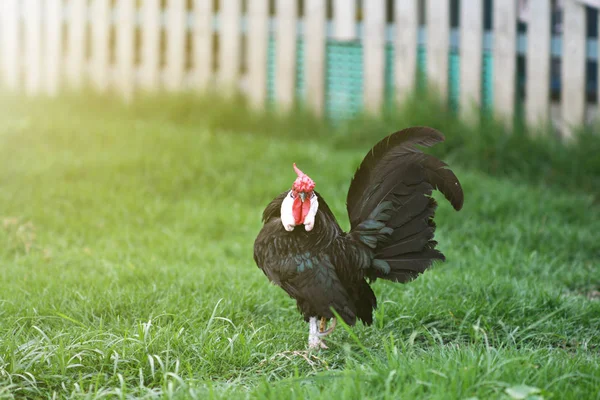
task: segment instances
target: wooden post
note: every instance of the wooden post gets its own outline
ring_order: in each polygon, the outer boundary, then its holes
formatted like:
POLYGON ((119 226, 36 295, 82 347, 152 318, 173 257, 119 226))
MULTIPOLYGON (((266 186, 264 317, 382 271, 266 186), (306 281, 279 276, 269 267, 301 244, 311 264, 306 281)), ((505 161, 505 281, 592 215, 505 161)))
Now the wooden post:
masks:
POLYGON ((493 1, 494 50, 493 48, 493 78, 494 110, 498 117, 506 119, 510 128, 512 125, 513 117, 515 110, 516 86, 516 40, 517 30, 516 26, 517 8, 516 0, 493 1))
POLYGON ((43 66, 44 70, 44 75, 43 79, 44 83, 45 91, 49 96, 57 96, 61 81, 62 51, 62 16, 63 4, 62 0, 46 0, 46 22, 44 30, 44 39, 45 43, 44 62, 43 66))
POLYGON ((385 0, 370 0, 368 3, 364 2, 364 37, 363 48, 364 86, 364 100, 366 111, 373 113, 380 113, 383 104, 385 85, 385 34, 386 20, 385 16, 386 4, 385 0))
POLYGON ((120 1, 117 3, 116 48, 117 83, 120 93, 126 101, 130 101, 133 95, 134 83, 134 34, 135 2, 131 1, 120 1))
POLYGON ((428 85, 437 89, 445 102, 448 97, 449 55, 450 15, 449 0, 439 0, 433 1, 429 0, 426 4, 427 8, 426 12, 427 20, 427 65, 428 85))
POLYGON ((248 33, 247 47, 248 51, 248 94, 252 105, 256 108, 262 108, 265 104, 267 93, 267 69, 268 23, 268 0, 255 0, 248 3, 248 18, 249 20, 248 33))
POLYGON ((41 89, 41 62, 42 58, 41 31, 41 17, 42 13, 40 0, 24 0, 25 44, 25 90, 27 94, 32 95, 38 94, 41 89))
POLYGON ((92 81, 95 88, 103 93, 108 88, 109 82, 108 70, 109 66, 109 35, 110 13, 110 5, 109 0, 94 0, 91 7, 93 18, 91 19, 92 47, 92 56, 91 69, 92 81))
MULTIPOLYGON (((213 34, 212 25, 213 21, 212 6, 212 0, 195 0, 194 6, 195 20, 193 38, 193 44, 194 84, 198 90, 206 90, 211 81, 213 60, 212 41, 213 34)), ((250 2, 248 7, 252 6, 255 2, 250 2)))
POLYGON ((326 4, 321 0, 306 0, 305 7, 305 47, 306 55, 305 64, 307 91, 307 102, 309 106, 316 115, 321 116, 324 114, 325 103, 325 71, 326 39, 326 4))
POLYGON ((461 117, 467 121, 474 122, 478 122, 480 113, 482 86, 481 88, 482 78, 483 46, 483 0, 462 0, 460 6, 460 111, 461 117))
MULTIPOLYGON (((219 81, 226 93, 230 94, 238 89, 238 83, 241 55, 241 0, 221 0, 221 28, 219 60, 219 81)), ((249 37, 250 42, 256 38, 249 37)))
POLYGON ((161 9, 160 0, 144 0, 141 11, 142 20, 142 24, 141 28, 142 32, 141 67, 141 86, 143 90, 150 91, 156 90, 159 86, 160 82, 160 34, 161 30, 160 23, 160 15, 161 9))
POLYGON ((395 18, 396 24, 395 51, 395 74, 396 96, 397 100, 400 104, 413 94, 416 86, 417 72, 417 48, 418 44, 417 40, 418 26, 418 0, 396 0, 395 18))
POLYGON ((277 25, 276 40, 276 74, 275 95, 278 108, 283 111, 289 110, 293 106, 295 97, 296 77, 296 64, 297 32, 296 28, 297 22, 297 9, 295 1, 285 0, 276 0, 277 25))
POLYGON ((526 113, 527 123, 532 127, 539 127, 540 124, 545 124, 549 121, 550 101, 550 71, 551 49, 551 4, 550 0, 531 0, 529 6, 529 11, 530 17, 528 23, 526 77, 526 113))
POLYGON ((69 4, 68 31, 67 48, 68 48, 66 65, 67 69, 67 75, 68 81, 73 88, 80 88, 83 82, 84 74, 85 48, 85 28, 87 17, 86 0, 70 0, 69 4))
POLYGON ((19 87, 19 69, 20 63, 19 54, 20 42, 19 44, 18 26, 19 4, 19 0, 2 0, 0 3, 0 29, 2 29, 2 34, 0 38, 2 41, 2 74, 3 82, 8 89, 15 90, 19 87))
MULTIPOLYGON (((333 29, 334 27, 333 37, 335 40, 346 41, 355 40, 357 36, 356 27, 356 6, 357 8, 356 0, 333 0, 333 29)), ((326 7, 326 2, 323 0, 323 6, 326 7)))
POLYGON ((573 0, 564 1, 562 71, 562 84, 561 103, 563 126, 563 135, 570 139, 573 133, 573 129, 581 126, 585 121, 585 112, 586 80, 585 76, 586 64, 586 6, 573 0))
POLYGON ((185 44, 186 22, 186 0, 170 0, 168 3, 167 15, 166 38, 167 36, 166 57, 167 62, 165 82, 166 89, 172 91, 176 91, 182 88, 185 69, 185 44))

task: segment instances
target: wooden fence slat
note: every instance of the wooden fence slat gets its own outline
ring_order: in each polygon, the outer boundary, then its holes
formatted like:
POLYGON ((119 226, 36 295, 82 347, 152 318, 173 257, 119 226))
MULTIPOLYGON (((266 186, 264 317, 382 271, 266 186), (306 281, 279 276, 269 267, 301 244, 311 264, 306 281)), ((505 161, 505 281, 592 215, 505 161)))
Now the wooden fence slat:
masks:
POLYGON ((395 17, 396 25, 395 48, 395 74, 396 96, 397 101, 401 103, 406 100, 408 96, 412 95, 416 87, 417 72, 418 20, 418 0, 396 0, 395 17))
POLYGON ((19 4, 18 0, 2 0, 0 3, 0 27, 2 30, 1 40, 2 58, 2 76, 4 85, 9 89, 16 90, 19 86, 19 51, 20 45, 18 31, 18 20, 15 16, 19 14, 19 4))
POLYGON ((24 67, 25 71, 25 90, 27 94, 32 95, 38 94, 41 89, 41 62, 42 58, 41 31, 41 20, 42 12, 41 7, 42 5, 40 0, 24 0, 24 7, 25 45, 25 63, 24 67))
POLYGON ((135 2, 131 1, 118 1, 117 6, 116 45, 116 55, 117 85, 119 91, 125 100, 128 101, 132 99, 134 86, 134 35, 135 13, 135 2))
POLYGON ((426 1, 427 35, 427 64, 428 85, 438 90, 445 100, 448 95, 449 57, 450 14, 450 0, 426 1))
MULTIPOLYGON (((200 90, 206 90, 211 82, 212 74, 213 55, 212 46, 212 36, 213 38, 212 27, 213 18, 212 11, 212 0, 195 0, 194 7, 194 23, 193 44, 194 86, 200 90)), ((254 1, 249 4, 253 8, 254 1)))
POLYGON ((481 101, 481 94, 483 51, 483 0, 462 0, 460 4, 460 107, 461 117, 467 121, 476 122, 479 120, 481 101))
MULTIPOLYGON (((356 16, 357 4, 356 0, 333 0, 333 30, 334 28, 333 36, 335 40, 346 41, 357 39, 356 20, 356 16)), ((323 2, 324 7, 326 2, 323 2)))
POLYGON ((324 112, 325 88, 326 22, 326 4, 321 0, 306 0, 305 5, 305 60, 306 82, 307 94, 306 99, 309 106, 315 114, 321 116, 324 112))
POLYGON ((247 44, 249 57, 247 57, 248 69, 248 94, 251 102, 254 107, 259 108, 265 105, 267 94, 267 79, 268 29, 268 12, 269 0, 255 0, 248 3, 248 18, 249 22, 248 31, 248 37, 247 44))
POLYGON ((84 79, 85 47, 85 29, 87 17, 86 0, 69 0, 69 10, 67 23, 68 27, 67 32, 68 36, 67 41, 67 60, 66 64, 68 81, 72 87, 77 88, 81 87, 84 79))
POLYGON ((539 126, 540 123, 545 124, 549 121, 550 103, 550 71, 551 49, 551 5, 549 0, 531 0, 529 6, 529 13, 532 17, 528 21, 526 76, 526 98, 525 102, 526 116, 528 124, 533 127, 539 126))
POLYGON ((186 0, 171 0, 168 2, 166 34, 167 39, 166 54, 166 67, 165 88, 171 91, 176 91, 181 89, 184 83, 185 65, 185 45, 186 23, 186 0))
POLYGON ((297 9, 295 1, 285 0, 276 0, 277 25, 276 40, 276 82, 275 87, 277 106, 282 110, 290 109, 294 103, 296 82, 296 64, 297 32, 296 28, 297 20, 297 9))
POLYGON ((62 52, 62 10, 63 4, 62 0, 46 0, 46 19, 44 29, 44 43, 45 47, 44 56, 44 74, 43 79, 45 91, 48 95, 53 96, 57 95, 61 80, 62 52))
POLYGON ((160 67, 160 15, 161 9, 160 4, 160 0, 144 0, 141 11, 142 24, 141 28, 142 32, 141 55, 141 78, 140 85, 143 90, 150 91, 155 90, 159 87, 160 67))
POLYGON ((585 122, 586 75, 586 14, 585 5, 574 1, 564 1, 563 16, 562 78, 561 108, 563 124, 563 135, 567 137, 572 136, 573 128, 578 127, 585 122))
POLYGON ((91 73, 92 81, 95 88, 101 92, 105 91, 109 84, 109 35, 110 13, 110 4, 109 0, 93 0, 91 7, 93 17, 91 20, 91 44, 92 48, 91 59, 92 60, 91 73))
POLYGON ((240 67, 241 53, 241 25, 240 21, 241 15, 241 0, 221 0, 221 21, 219 61, 219 83, 229 94, 231 90, 236 90, 238 86, 238 80, 240 67))
POLYGON ((363 51, 364 85, 363 89, 365 110, 372 113, 377 113, 381 111, 383 103, 385 86, 385 34, 386 20, 385 16, 386 6, 385 0, 370 0, 368 3, 364 2, 364 28, 363 51))
POLYGON ((509 126, 512 125, 512 119, 515 109, 516 87, 516 42, 517 30, 516 26, 517 10, 516 0, 493 1, 493 20, 494 38, 493 61, 493 93, 494 98, 493 102, 494 110, 498 117, 507 119, 509 126))

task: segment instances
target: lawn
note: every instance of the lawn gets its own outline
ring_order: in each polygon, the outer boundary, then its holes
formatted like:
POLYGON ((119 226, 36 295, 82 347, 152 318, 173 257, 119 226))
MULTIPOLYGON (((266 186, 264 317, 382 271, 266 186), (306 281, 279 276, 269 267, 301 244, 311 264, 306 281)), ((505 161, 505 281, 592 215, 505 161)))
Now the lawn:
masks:
MULTIPOLYGON (((270 284, 251 259, 263 207, 293 182, 292 161, 296 163, 317 182, 317 188, 326 199, 344 228, 348 227, 344 201, 352 173, 368 149, 381 136, 381 126, 345 141, 342 131, 328 136, 307 120, 290 134, 244 115, 236 130, 215 123, 215 110, 194 108, 193 118, 177 115, 177 100, 152 101, 153 106, 130 107, 95 100, 29 101, 4 97, 0 107, 0 398, 61 398, 144 397, 202 398, 600 399, 600 207, 597 189, 599 162, 572 156, 576 150, 531 142, 524 149, 535 156, 528 169, 485 167, 502 159, 494 152, 480 154, 478 149, 458 146, 456 123, 447 133, 449 150, 440 150, 464 185, 465 206, 458 214, 442 198, 437 215, 440 248, 448 258, 408 285, 378 282, 374 285, 380 306, 373 326, 339 327, 329 340, 330 350, 306 354, 308 328, 282 290, 270 284), (538 171, 535 166, 550 158, 559 161, 538 171), (550 149, 547 157, 526 149, 550 149)), ((504 148, 506 160, 521 151, 517 143, 504 148)), ((225 120, 236 118, 231 110, 220 117, 225 120)), ((511 138, 488 144, 492 150, 511 138)))

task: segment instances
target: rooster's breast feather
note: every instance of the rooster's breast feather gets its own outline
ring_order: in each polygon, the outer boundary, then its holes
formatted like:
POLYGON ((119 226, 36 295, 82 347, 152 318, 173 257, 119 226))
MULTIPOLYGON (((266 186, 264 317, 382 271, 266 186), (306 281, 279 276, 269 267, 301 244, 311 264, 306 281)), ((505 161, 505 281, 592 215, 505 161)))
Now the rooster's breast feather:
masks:
MULTIPOLYGON (((350 277, 347 273, 349 262, 342 246, 345 235, 339 226, 323 197, 317 193, 319 200, 319 209, 314 229, 307 233, 302 225, 298 226, 291 232, 286 232, 282 225, 279 212, 285 192, 269 203, 263 214, 264 225, 255 241, 254 248, 254 258, 257 265, 272 282, 285 290, 289 296, 295 299, 299 309, 306 319, 317 316, 329 318, 333 318, 332 308, 350 325, 354 324, 357 316, 362 320, 363 313, 356 315, 356 305, 353 297, 356 291, 355 284, 350 282, 358 271, 350 270, 350 277)), ((368 289, 360 288, 365 294, 368 289)))
POLYGON ((255 245, 255 259, 259 268, 263 271, 270 281, 284 289, 288 295, 296 300, 298 308, 306 320, 315 316, 331 318, 335 315, 331 312, 332 307, 348 324, 353 325, 356 320, 356 311, 354 303, 337 273, 336 268, 328 251, 295 251, 291 245, 289 251, 279 252, 273 249, 273 242, 265 244, 258 241, 255 245))

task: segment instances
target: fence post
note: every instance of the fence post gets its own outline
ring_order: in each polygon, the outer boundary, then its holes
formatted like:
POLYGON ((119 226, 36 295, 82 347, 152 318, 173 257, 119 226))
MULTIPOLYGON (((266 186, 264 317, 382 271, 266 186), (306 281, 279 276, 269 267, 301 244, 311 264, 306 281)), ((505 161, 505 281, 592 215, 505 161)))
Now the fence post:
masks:
POLYGON ((365 107, 366 111, 373 113, 377 113, 381 111, 383 103, 385 86, 385 52, 386 4, 385 0, 371 0, 364 3, 364 33, 363 46, 364 88, 363 86, 365 107))
POLYGON ((493 78, 494 110, 498 117, 503 118, 507 118, 508 126, 512 128, 512 121, 515 110, 516 86, 516 37, 517 33, 516 22, 516 15, 517 9, 516 0, 495 0, 493 5, 494 46, 493 51, 493 78))
POLYGON ((417 71, 417 48, 418 44, 417 40, 418 26, 418 0, 396 0, 395 19, 396 30, 395 45, 395 74, 396 96, 398 103, 405 101, 414 91, 416 87, 417 71))
POLYGON ((213 31, 212 27, 213 21, 212 4, 212 0, 195 0, 194 7, 194 22, 193 44, 194 86, 200 90, 204 90, 208 87, 211 80, 213 59, 212 43, 213 31))
POLYGON ((121 1, 117 3, 116 48, 117 84, 120 91, 123 97, 126 101, 130 101, 132 97, 134 84, 133 82, 134 76, 134 29, 135 7, 135 2, 125 1, 121 1))
POLYGON ((160 36, 161 38, 160 15, 161 9, 160 0, 144 0, 141 11, 142 21, 141 31, 142 31, 141 68, 141 87, 145 90, 150 91, 155 90, 159 87, 160 77, 160 36))
MULTIPOLYGON (((226 93, 230 94, 238 89, 238 82, 240 66, 241 52, 241 0, 221 0, 221 22, 219 58, 219 82, 226 93)), ((249 39, 254 41, 254 38, 249 39)))
POLYGON ((248 96, 253 107, 258 108, 262 108, 265 104, 267 93, 267 63, 268 37, 269 33, 268 28, 268 8, 269 4, 268 0, 255 0, 248 3, 248 20, 249 20, 247 45, 248 53, 247 61, 248 67, 248 96))
POLYGON ((41 41, 41 4, 40 0, 24 0, 25 44, 25 90, 28 95, 35 95, 40 91, 41 85, 41 54, 42 50, 41 41))
MULTIPOLYGON (((344 41, 348 41, 356 39, 356 19, 355 21, 356 13, 356 0, 333 0, 333 30, 334 28, 333 37, 337 40, 344 41)), ((322 6, 326 6, 325 1, 322 6)))
POLYGON ((43 80, 46 94, 53 96, 57 95, 60 86, 62 59, 62 16, 63 4, 62 0, 46 0, 46 21, 44 33, 45 50, 44 53, 44 75, 43 80))
POLYGON ((296 76, 297 20, 297 6, 296 1, 284 0, 276 0, 277 23, 276 42, 276 82, 275 86, 277 106, 282 110, 289 110, 293 105, 295 96, 296 76))
POLYGON ((68 29, 67 48, 68 48, 66 65, 67 69, 67 75, 68 81, 73 88, 80 88, 83 82, 85 54, 85 27, 87 19, 87 15, 86 0, 70 0, 69 5, 68 29))
POLYGON ((165 86, 168 91, 175 91, 181 89, 183 83, 185 68, 185 45, 186 23, 186 0, 170 0, 168 3, 167 15, 166 36, 166 67, 165 86))
POLYGON ((527 122, 532 128, 537 127, 541 124, 546 124, 549 120, 550 98, 549 99, 550 89, 551 31, 551 7, 550 0, 531 0, 529 7, 529 15, 527 41, 526 86, 526 112, 527 122))
POLYGON ((0 27, 2 30, 2 73, 4 83, 8 89, 15 90, 19 87, 19 51, 20 45, 18 31, 18 20, 16 16, 19 15, 19 0, 4 0, 0 2, 0 27))
POLYGON ((449 0, 429 0, 426 4, 427 8, 426 12, 427 24, 427 64, 428 85, 435 88, 439 91, 443 101, 447 103, 448 95, 449 54, 450 16, 449 0))
POLYGON ((108 88, 109 44, 110 5, 109 0, 94 0, 91 7, 93 17, 91 20, 92 44, 92 60, 91 73, 94 86, 99 91, 103 92, 108 88))
POLYGON ((562 62, 562 82, 561 105, 563 125, 562 133, 569 139, 573 134, 573 128, 577 128, 585 122, 586 76, 586 12, 585 5, 573 0, 565 0, 563 14, 563 39, 562 62))
POLYGON ((305 64, 307 91, 307 103, 316 115, 322 116, 324 112, 325 88, 326 22, 326 4, 321 0, 306 0, 305 7, 305 41, 306 55, 305 64))
POLYGON ((460 115, 464 120, 472 122, 478 122, 480 114, 482 86, 483 38, 483 0, 462 0, 460 4, 460 115))

